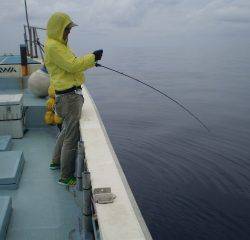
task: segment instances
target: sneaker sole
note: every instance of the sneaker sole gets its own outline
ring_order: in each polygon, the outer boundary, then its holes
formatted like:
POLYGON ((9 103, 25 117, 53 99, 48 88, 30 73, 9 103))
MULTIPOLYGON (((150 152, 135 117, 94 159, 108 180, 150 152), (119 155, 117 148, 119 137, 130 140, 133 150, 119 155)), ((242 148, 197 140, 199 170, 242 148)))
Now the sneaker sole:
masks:
POLYGON ((49 167, 50 170, 59 170, 61 168, 59 167, 49 167))
POLYGON ((68 184, 66 183, 60 182, 58 181, 57 183, 63 186, 68 186, 68 184))

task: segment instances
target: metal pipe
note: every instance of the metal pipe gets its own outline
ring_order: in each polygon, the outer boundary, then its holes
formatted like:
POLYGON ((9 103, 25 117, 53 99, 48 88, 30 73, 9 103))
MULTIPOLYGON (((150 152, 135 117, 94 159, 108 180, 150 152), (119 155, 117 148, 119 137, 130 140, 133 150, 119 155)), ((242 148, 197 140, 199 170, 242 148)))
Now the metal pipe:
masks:
POLYGON ((37 33, 37 29, 35 29, 36 39, 39 49, 41 57, 44 63, 43 51, 44 51, 42 46, 41 45, 40 41, 39 40, 38 34, 37 33))
POLYGON ((24 38, 25 44, 27 51, 27 55, 29 55, 28 48, 27 34, 26 29, 26 25, 24 25, 24 38))
MULTIPOLYGON (((41 30, 48 30, 46 28, 40 27, 38 27, 33 25, 28 27, 35 28, 41 30)), ((26 25, 25 25, 26 27, 28 26, 26 25)))
POLYGON ((30 26, 29 22, 29 18, 28 13, 26 0, 24 0, 25 5, 25 9, 26 19, 28 29, 29 37, 29 49, 30 47, 29 52, 31 57, 33 57, 32 41, 32 35, 30 26))
POLYGON ((82 191, 82 174, 84 170, 84 145, 83 141, 78 141, 77 155, 76 162, 76 173, 77 181, 76 188, 78 191, 82 191))
POLYGON ((32 36, 32 32, 30 27, 28 28, 29 36, 29 44, 30 52, 29 50, 30 54, 30 57, 33 58, 33 47, 32 40, 33 42, 32 36))
POLYGON ((39 57, 38 56, 37 45, 36 33, 35 30, 36 32, 35 28, 32 28, 33 32, 34 44, 35 58, 39 57))
POLYGON ((82 173, 83 187, 83 228, 84 228, 86 232, 93 232, 92 220, 91 201, 91 187, 90 172, 86 171, 82 173))

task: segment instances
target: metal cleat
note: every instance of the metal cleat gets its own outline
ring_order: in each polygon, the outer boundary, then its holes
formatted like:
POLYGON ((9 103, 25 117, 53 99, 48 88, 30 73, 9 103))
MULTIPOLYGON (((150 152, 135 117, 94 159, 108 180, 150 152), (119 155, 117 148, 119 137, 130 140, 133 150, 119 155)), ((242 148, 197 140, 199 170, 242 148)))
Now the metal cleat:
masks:
POLYGON ((107 188, 96 188, 93 190, 93 194, 94 202, 97 203, 102 204, 113 203, 115 198, 116 198, 116 195, 111 192, 111 188, 109 187, 105 187, 107 188))

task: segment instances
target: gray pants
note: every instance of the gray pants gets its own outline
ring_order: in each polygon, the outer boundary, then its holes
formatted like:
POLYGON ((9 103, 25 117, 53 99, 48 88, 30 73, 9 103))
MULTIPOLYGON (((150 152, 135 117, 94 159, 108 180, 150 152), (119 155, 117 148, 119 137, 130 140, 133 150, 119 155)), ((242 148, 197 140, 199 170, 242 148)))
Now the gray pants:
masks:
POLYGON ((56 144, 52 161, 54 163, 61 164, 61 178, 64 179, 69 177, 74 176, 75 168, 75 161, 77 150, 77 144, 80 139, 79 121, 81 116, 82 107, 84 100, 83 96, 73 93, 67 93, 69 94, 64 94, 56 97, 56 106, 55 104, 57 114, 63 118, 62 130, 59 134, 57 138, 56 144))

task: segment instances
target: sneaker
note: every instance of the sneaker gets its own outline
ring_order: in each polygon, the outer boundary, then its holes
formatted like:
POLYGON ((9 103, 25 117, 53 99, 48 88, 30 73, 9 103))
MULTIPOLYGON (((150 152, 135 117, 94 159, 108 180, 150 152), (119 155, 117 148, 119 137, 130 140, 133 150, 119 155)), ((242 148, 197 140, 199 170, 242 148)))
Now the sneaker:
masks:
POLYGON ((60 164, 55 163, 51 163, 49 167, 51 170, 55 170, 60 169, 60 164))
POLYGON ((63 179, 59 179, 58 183, 65 186, 72 186, 76 185, 76 178, 74 177, 68 177, 70 178, 63 179))

